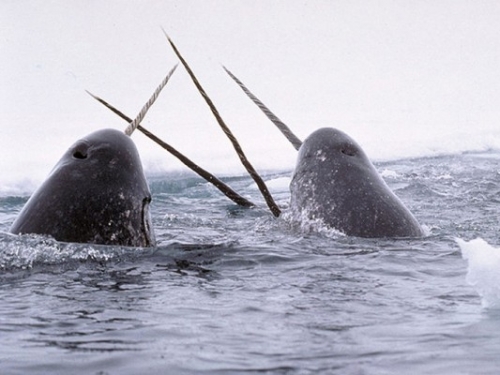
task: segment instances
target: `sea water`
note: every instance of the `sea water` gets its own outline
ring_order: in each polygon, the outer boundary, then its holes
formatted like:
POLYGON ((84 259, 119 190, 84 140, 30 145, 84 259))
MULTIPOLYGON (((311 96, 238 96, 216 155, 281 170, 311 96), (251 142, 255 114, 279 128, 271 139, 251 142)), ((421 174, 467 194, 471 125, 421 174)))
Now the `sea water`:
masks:
POLYGON ((237 191, 257 204, 257 208, 245 209, 237 207, 206 182, 188 172, 148 175, 153 196, 152 213, 158 247, 147 249, 61 243, 37 235, 15 236, 6 232, 29 196, 22 184, 3 190, 0 199, 0 374, 10 374, 342 374, 497 374, 500 367, 500 240, 498 235, 500 204, 500 154, 493 151, 394 160, 376 164, 378 171, 425 228, 426 237, 417 239, 364 239, 346 236, 315 223, 294 223, 288 214, 290 170, 263 174, 284 214, 278 220, 270 214, 251 179, 245 175, 222 178, 237 191))

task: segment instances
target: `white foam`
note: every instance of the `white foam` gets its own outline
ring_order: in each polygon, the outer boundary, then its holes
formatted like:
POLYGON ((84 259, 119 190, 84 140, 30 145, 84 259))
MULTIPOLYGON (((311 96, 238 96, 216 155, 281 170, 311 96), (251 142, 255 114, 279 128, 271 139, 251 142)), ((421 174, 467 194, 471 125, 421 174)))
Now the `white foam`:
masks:
POLYGON ((462 252, 462 257, 468 261, 468 267, 466 281, 473 286, 481 298, 482 306, 486 308, 500 308, 500 248, 496 248, 488 244, 485 240, 478 238, 467 242, 458 238, 455 240, 460 247, 462 252))
POLYGON ((399 175, 396 171, 388 169, 385 169, 380 173, 382 177, 387 178, 398 178, 399 176, 399 175))

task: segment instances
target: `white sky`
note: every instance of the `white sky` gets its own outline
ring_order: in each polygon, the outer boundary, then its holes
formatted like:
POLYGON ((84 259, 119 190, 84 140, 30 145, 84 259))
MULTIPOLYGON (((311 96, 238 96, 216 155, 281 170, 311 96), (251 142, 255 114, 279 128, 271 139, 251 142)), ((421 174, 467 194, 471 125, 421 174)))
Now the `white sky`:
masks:
MULTIPOLYGON (((428 0, 344 0, 340 1, 256 0, 182 0, 174 1, 88 0, 58 1, 1 0, 0 6, 0 108, 3 116, 0 128, 0 181, 29 173, 43 179, 65 150, 81 136, 103 127, 125 128, 126 124, 89 97, 84 90, 88 89, 134 117, 163 77, 177 61, 162 32, 162 26, 178 46, 258 169, 293 167, 296 153, 284 138, 247 98, 222 70, 222 63, 230 69, 302 139, 318 127, 333 126, 347 132, 361 144, 373 159, 393 158, 500 146, 500 1, 428 0)), ((203 166, 215 171, 239 171, 239 161, 183 69, 179 68, 143 124, 203 166)), ((179 168, 174 159, 142 136, 133 134, 146 165, 156 160, 164 168, 179 168)))

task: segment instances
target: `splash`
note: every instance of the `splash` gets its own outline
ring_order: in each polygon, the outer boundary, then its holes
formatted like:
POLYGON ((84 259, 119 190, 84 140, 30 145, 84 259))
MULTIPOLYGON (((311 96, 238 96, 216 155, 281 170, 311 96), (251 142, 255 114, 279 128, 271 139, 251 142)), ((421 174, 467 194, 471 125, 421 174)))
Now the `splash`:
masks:
POLYGON ((292 210, 285 211, 282 216, 283 220, 289 224, 290 226, 303 235, 315 234, 329 238, 337 239, 337 238, 347 236, 342 232, 329 226, 320 218, 312 218, 308 209, 296 210, 290 209, 292 210))
MULTIPOLYGON (((118 261, 127 256, 134 254, 134 248, 88 244, 66 243, 57 241, 49 237, 37 235, 13 235, 9 233, 0 233, 0 271, 27 270, 39 266, 59 265, 63 264, 70 265, 88 261, 92 262, 103 263, 111 261, 118 261)), ((140 252, 146 251, 141 248, 140 252)))
POLYGON ((500 248, 496 248, 488 244, 485 240, 478 238, 467 242, 458 238, 455 240, 460 247, 462 252, 462 257, 468 261, 468 267, 466 281, 473 286, 481 298, 483 308, 492 308, 496 309, 500 308, 500 248))

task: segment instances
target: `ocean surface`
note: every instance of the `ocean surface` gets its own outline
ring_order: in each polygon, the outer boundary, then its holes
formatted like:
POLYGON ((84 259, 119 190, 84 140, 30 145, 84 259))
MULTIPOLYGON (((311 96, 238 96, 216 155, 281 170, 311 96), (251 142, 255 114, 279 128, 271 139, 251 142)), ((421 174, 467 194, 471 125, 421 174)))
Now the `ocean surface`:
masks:
POLYGON ((290 171, 265 172, 263 176, 285 214, 276 220, 266 207, 250 177, 233 175, 222 179, 259 206, 250 210, 237 207, 210 185, 190 173, 172 172, 148 176, 153 196, 152 212, 158 247, 147 249, 60 243, 40 236, 15 236, 6 232, 29 196, 22 184, 0 194, 0 374, 423 374, 497 374, 500 370, 500 250, 494 247, 500 246, 500 152, 486 151, 387 161, 375 164, 382 176, 424 227, 427 235, 420 239, 365 239, 348 237, 317 225, 293 223, 288 215, 290 171))

